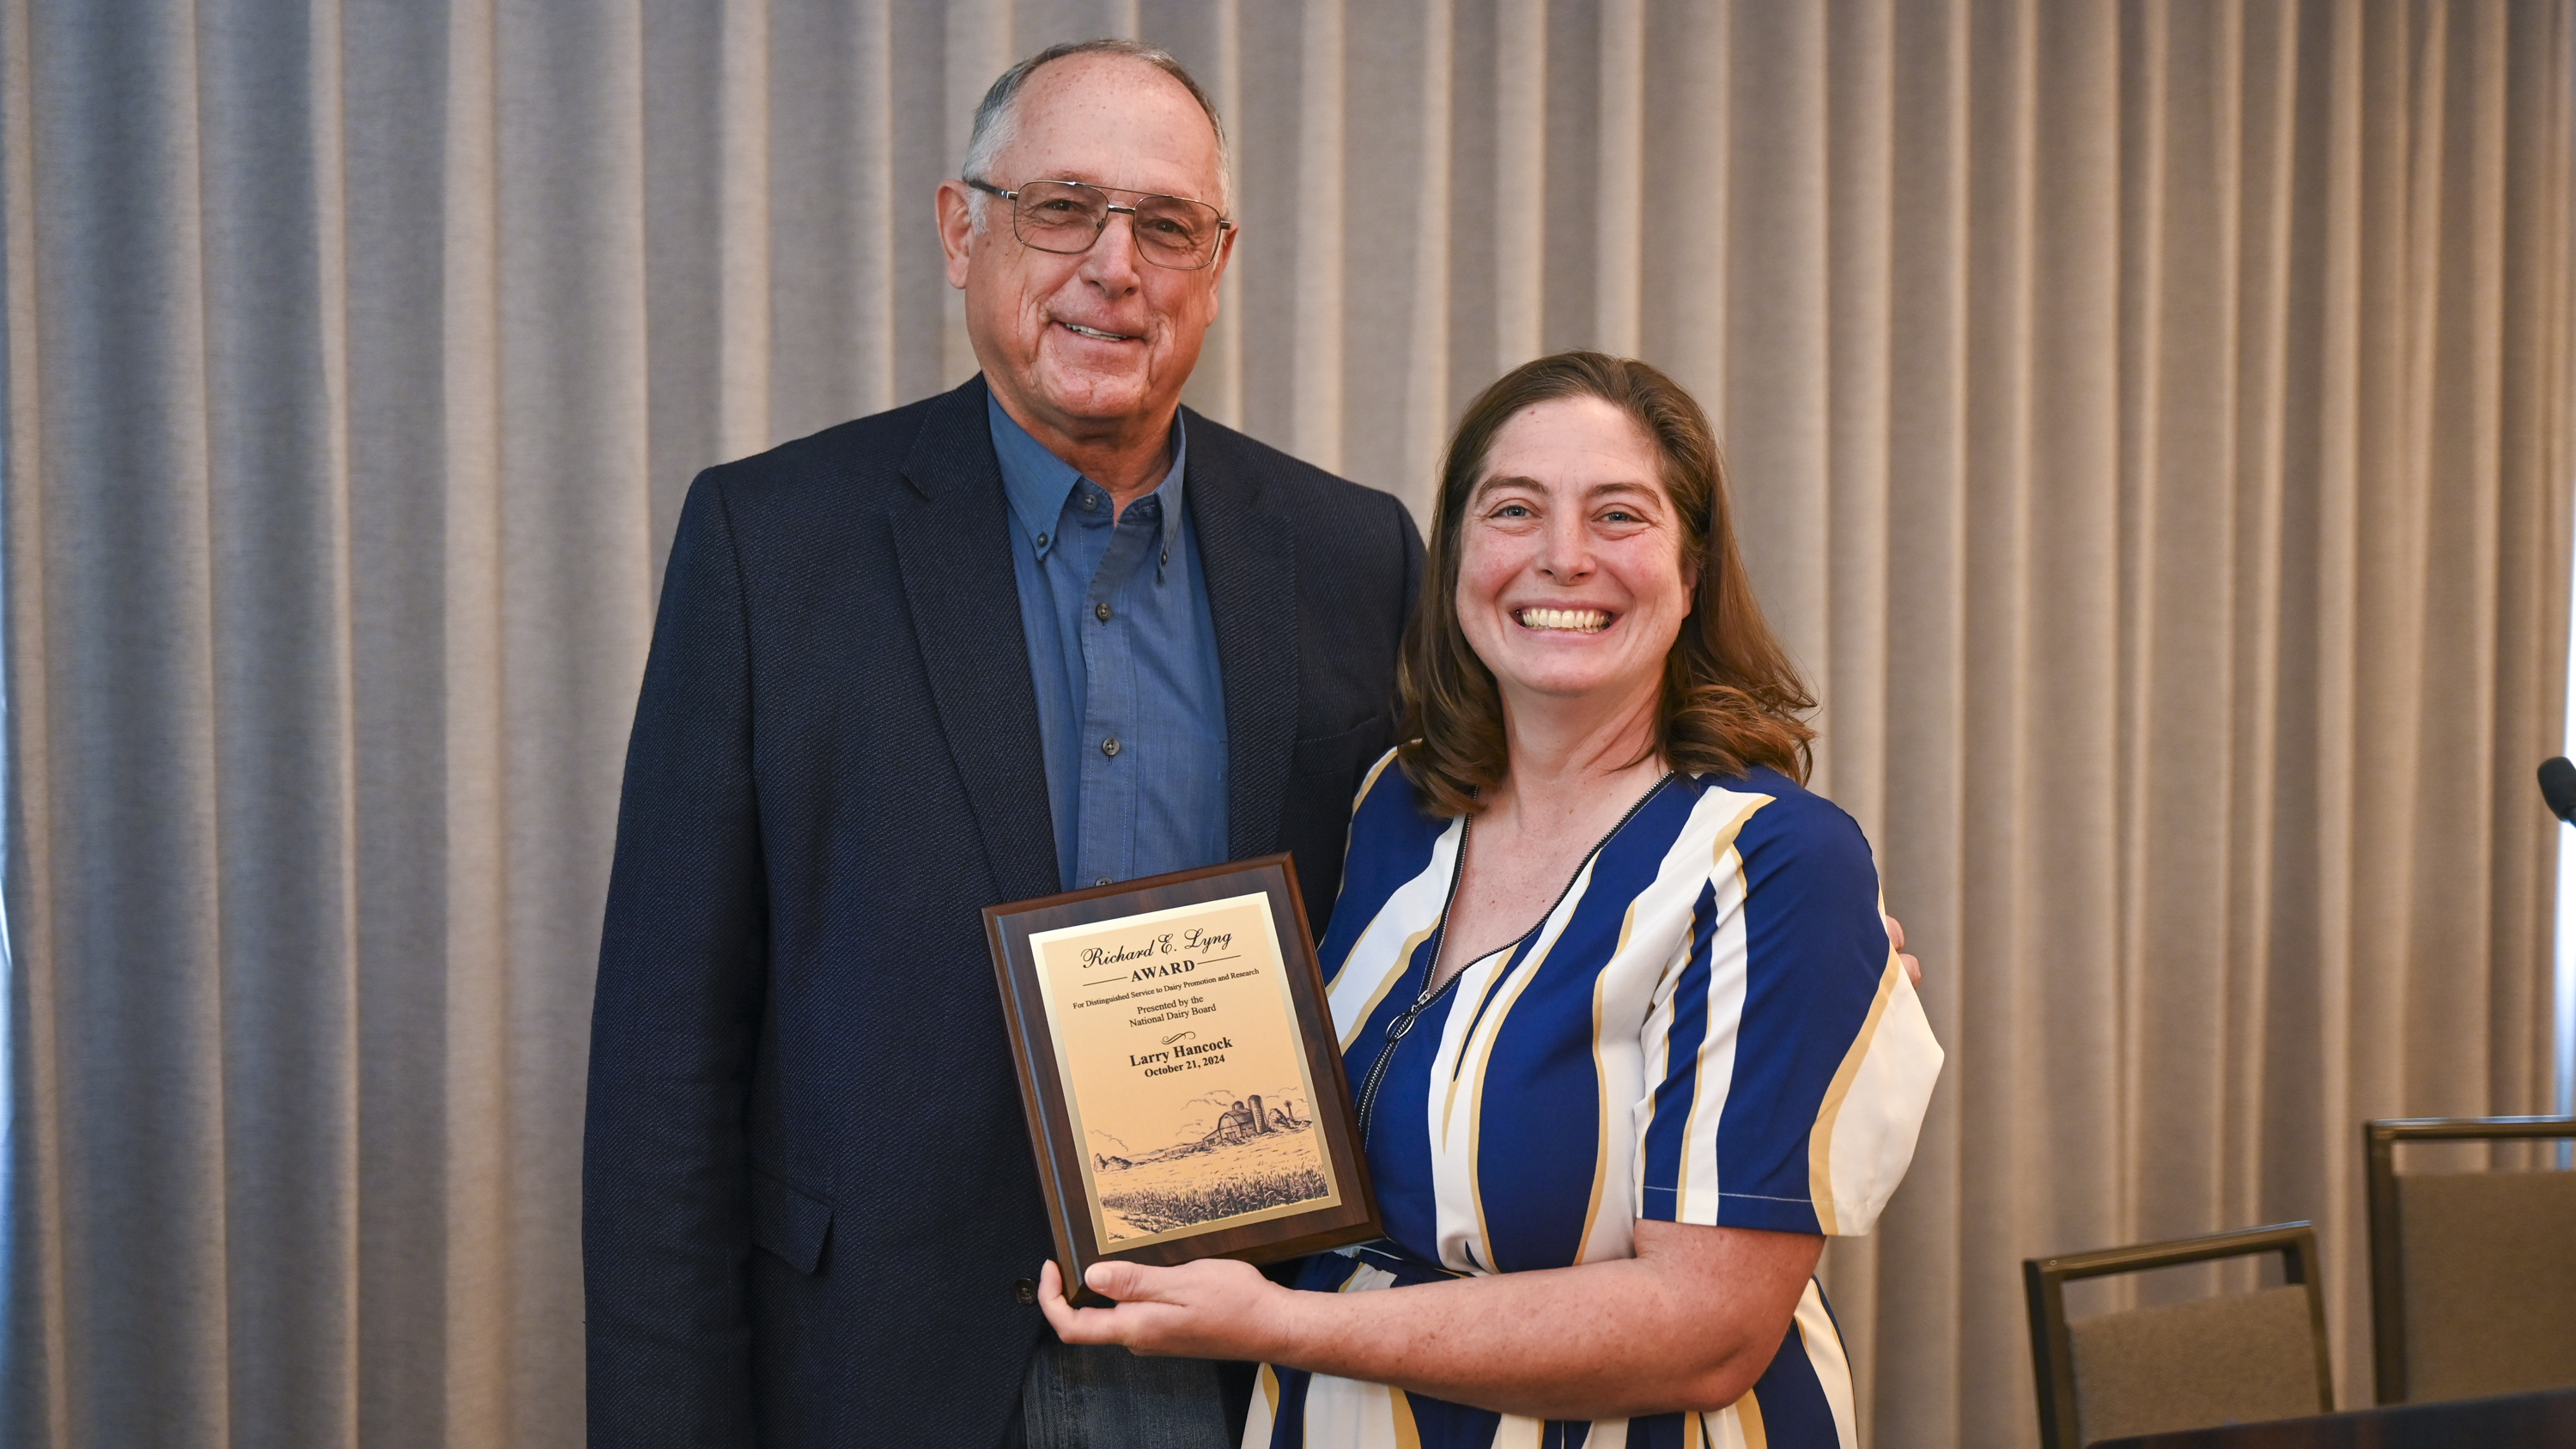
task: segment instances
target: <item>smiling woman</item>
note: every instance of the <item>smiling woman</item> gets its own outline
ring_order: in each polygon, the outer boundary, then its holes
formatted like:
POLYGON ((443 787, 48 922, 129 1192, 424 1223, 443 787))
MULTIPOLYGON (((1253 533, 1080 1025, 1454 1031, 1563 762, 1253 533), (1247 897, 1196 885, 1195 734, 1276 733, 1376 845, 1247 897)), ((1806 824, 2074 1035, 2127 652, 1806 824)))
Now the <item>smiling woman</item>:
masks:
MULTIPOLYGON (((1528 475, 1542 465, 1576 469, 1596 494, 1560 501, 1580 514, 1603 557, 1622 560, 1644 549, 1683 579, 1679 616, 1631 633, 1666 637, 1655 748, 1685 773, 1736 773, 1749 764, 1767 764, 1803 781, 1813 732, 1801 718, 1816 702, 1766 624, 1738 548, 1720 449, 1704 412, 1685 390, 1647 363, 1574 351, 1527 364, 1494 384, 1467 409, 1446 456, 1433 528, 1432 569, 1401 665, 1408 703, 1406 771, 1441 815, 1470 814, 1479 794, 1504 778, 1507 753, 1495 663, 1504 638, 1463 603, 1461 570, 1502 564, 1497 534, 1538 538, 1547 497, 1528 475), (1543 426, 1542 409, 1566 426, 1543 426)), ((1538 565, 1516 603, 1561 608, 1559 575, 1538 565)))
POLYGON ((1381 761, 1359 792, 1342 890, 1320 953, 1387 1237, 1308 1260, 1293 1291, 1238 1263, 1094 1264, 1086 1281, 1116 1307, 1072 1310, 1048 1268, 1040 1300, 1065 1341, 1267 1362, 1243 1442, 1275 1446, 1406 1444, 1462 1449, 1532 1442, 1850 1444, 1858 1431, 1848 1362, 1814 1271, 1826 1235, 1867 1233, 1906 1169, 1942 1056, 1881 917, 1870 849, 1850 817, 1805 788, 1808 696, 1760 617, 1737 554, 1713 436, 1693 399, 1644 363, 1576 352, 1520 367, 1471 406, 1445 462, 1423 597, 1403 653, 1410 742, 1381 761))

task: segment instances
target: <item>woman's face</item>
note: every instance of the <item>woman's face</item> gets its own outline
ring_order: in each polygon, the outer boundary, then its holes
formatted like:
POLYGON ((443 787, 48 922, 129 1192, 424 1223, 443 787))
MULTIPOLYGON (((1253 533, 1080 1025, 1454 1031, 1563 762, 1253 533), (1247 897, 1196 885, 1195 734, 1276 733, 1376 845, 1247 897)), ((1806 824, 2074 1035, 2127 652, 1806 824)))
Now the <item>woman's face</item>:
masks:
POLYGON ((1694 576, 1683 569, 1679 520, 1661 479, 1661 458, 1649 435, 1623 411, 1597 398, 1577 397, 1538 403, 1512 416, 1497 434, 1463 518, 1456 606, 1466 639, 1497 680, 1505 696, 1623 699, 1640 690, 1658 688, 1663 665, 1690 607, 1694 576))

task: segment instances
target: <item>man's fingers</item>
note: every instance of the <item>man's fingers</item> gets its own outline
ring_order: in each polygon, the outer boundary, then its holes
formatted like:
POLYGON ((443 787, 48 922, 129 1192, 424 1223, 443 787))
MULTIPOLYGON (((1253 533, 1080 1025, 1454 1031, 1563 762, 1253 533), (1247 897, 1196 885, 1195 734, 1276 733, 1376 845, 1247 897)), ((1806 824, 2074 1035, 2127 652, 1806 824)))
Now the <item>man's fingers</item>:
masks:
POLYGON ((1134 1265, 1119 1261, 1105 1260, 1093 1264, 1085 1273, 1085 1284, 1092 1290, 1114 1300, 1123 1301, 1129 1296, 1128 1281, 1134 1265))
POLYGON ((1135 1301, 1161 1301, 1156 1291, 1155 1278, 1173 1271, 1121 1260, 1104 1260, 1095 1263, 1086 1271, 1085 1282, 1091 1290, 1120 1303, 1135 1301))
POLYGON ((1042 1265, 1038 1282, 1039 1307, 1064 1343, 1097 1345, 1121 1342, 1120 1318, 1113 1309, 1093 1307, 1078 1309, 1070 1305, 1063 1291, 1063 1280, 1058 1266, 1051 1261, 1042 1265))
POLYGON ((1905 952, 1905 933, 1900 921, 1891 915, 1881 914, 1890 943, 1906 973, 1911 984, 1919 988, 1922 978, 1922 968, 1918 958, 1905 952))
POLYGON ((1066 1300, 1058 1266, 1051 1260, 1042 1264, 1038 1278, 1037 1301, 1045 1317, 1061 1338, 1068 1342, 1076 1341, 1072 1336, 1078 1314, 1066 1300))

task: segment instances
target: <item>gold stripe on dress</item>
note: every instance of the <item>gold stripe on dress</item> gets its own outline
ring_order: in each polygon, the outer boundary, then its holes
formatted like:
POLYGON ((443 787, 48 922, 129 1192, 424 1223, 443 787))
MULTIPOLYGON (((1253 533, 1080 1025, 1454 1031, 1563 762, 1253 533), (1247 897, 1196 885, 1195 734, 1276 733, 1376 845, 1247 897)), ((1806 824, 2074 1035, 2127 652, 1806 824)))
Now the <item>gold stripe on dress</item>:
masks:
POLYGON ((1390 1386, 1388 1390, 1392 1407, 1391 1420, 1395 1441, 1400 1449, 1421 1449, 1420 1432, 1406 1391, 1390 1386))
POLYGON ((1830 1236, 1837 1232, 1831 1169, 1832 1134, 1844 1101, 1867 1055, 1903 970, 1891 943, 1877 988, 1861 1029, 1846 1054, 1830 1084, 1810 1134, 1810 1193, 1821 1233, 1830 1236))
POLYGON ((1749 1449, 1767 1449, 1767 1432, 1756 1394, 1749 1389, 1732 1407, 1736 1414, 1742 1443, 1749 1449))

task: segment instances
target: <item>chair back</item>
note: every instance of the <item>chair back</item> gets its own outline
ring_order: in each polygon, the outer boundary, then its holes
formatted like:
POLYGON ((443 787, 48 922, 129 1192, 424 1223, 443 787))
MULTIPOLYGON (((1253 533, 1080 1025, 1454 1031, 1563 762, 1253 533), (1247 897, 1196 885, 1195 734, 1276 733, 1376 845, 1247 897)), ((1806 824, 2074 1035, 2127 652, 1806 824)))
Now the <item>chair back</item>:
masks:
POLYGON ((2395 1148, 2403 1142, 2576 1138, 2576 1117, 2383 1119, 2364 1124, 2370 1225, 2375 1383, 2379 1403, 2463 1399, 2576 1385, 2576 1171, 2396 1172, 2395 1148))
POLYGON ((2104 1439, 2331 1412, 2332 1388, 2313 1228, 2303 1221, 2170 1242, 2027 1260, 2024 1265, 2044 1449, 2072 1449, 2104 1439), (2065 1282, 2273 1251, 2283 1255, 2285 1286, 2070 1320, 2064 1311, 2065 1282))

